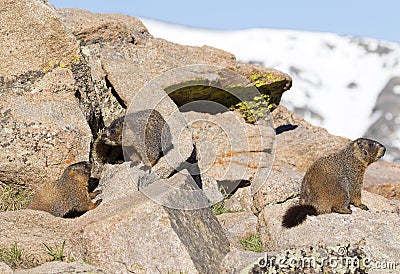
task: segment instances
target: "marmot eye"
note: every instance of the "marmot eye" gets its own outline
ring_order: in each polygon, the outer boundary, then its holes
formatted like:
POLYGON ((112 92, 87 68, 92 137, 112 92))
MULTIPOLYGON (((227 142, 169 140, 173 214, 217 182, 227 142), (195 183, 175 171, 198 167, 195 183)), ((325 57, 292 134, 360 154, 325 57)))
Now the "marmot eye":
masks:
POLYGON ((115 129, 114 128, 110 130, 110 133, 114 135, 118 132, 116 132, 116 129, 115 129))
POLYGON ((369 143, 368 145, 371 149, 374 145, 373 143, 369 143))

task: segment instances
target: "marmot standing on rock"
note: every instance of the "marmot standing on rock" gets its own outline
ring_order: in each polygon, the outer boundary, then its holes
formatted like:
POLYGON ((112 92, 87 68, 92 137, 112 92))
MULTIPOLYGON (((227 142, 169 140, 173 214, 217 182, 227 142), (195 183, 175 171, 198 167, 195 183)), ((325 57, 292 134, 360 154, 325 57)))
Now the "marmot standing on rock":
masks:
POLYGON ((69 214, 78 213, 82 213, 95 208, 101 203, 101 199, 94 202, 90 200, 94 198, 102 191, 96 191, 89 193, 88 189, 90 174, 92 166, 89 162, 78 162, 67 167, 59 180, 54 183, 47 183, 37 192, 28 206, 29 209, 40 210, 48 212, 58 217, 63 217, 69 214))
POLYGON ((170 128, 159 112, 155 110, 148 109, 131 113, 117 119, 111 123, 109 127, 105 128, 101 136, 101 140, 107 145, 123 147, 122 146, 123 129, 125 125, 127 128, 124 132, 124 156, 130 159, 133 163, 137 163, 141 161, 147 166, 150 167, 155 165, 162 155, 172 148, 170 128))
POLYGON ((351 142, 343 149, 339 152, 322 157, 315 161, 307 171, 303 179, 300 194, 300 204, 293 206, 288 209, 283 217, 282 225, 287 228, 291 228, 300 224, 306 219, 307 215, 317 215, 327 213, 335 212, 343 214, 351 214, 350 204, 368 211, 368 207, 361 202, 361 192, 364 174, 368 165, 376 161, 384 155, 386 150, 384 146, 376 141, 360 138, 351 142))

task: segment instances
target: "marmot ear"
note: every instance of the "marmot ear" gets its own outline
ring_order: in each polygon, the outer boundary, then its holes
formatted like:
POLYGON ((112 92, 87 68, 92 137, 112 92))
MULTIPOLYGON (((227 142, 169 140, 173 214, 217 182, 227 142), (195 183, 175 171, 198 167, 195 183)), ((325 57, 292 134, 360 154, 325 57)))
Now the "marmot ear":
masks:
POLYGON ((362 147, 362 143, 360 139, 356 139, 353 143, 353 145, 354 149, 358 147, 360 149, 362 149, 363 145, 362 147))

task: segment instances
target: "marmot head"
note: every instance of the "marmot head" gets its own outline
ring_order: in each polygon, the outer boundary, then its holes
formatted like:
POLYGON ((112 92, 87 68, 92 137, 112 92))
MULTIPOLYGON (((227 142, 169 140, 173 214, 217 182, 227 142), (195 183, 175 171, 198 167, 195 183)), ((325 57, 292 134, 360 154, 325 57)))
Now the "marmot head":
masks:
POLYGON ((67 178, 71 180, 84 181, 88 181, 90 177, 91 173, 92 164, 91 163, 86 161, 82 161, 71 165, 66 168, 63 174, 62 178, 67 178))
POLYGON ((103 132, 101 136, 101 139, 105 144, 113 146, 121 146, 122 144, 122 133, 123 127, 124 117, 120 117, 112 122, 109 127, 106 127, 103 132))
POLYGON ((386 149, 383 145, 376 141, 364 138, 359 138, 352 142, 351 146, 357 158, 361 161, 367 165, 368 165, 376 161, 382 157, 385 153, 386 149))

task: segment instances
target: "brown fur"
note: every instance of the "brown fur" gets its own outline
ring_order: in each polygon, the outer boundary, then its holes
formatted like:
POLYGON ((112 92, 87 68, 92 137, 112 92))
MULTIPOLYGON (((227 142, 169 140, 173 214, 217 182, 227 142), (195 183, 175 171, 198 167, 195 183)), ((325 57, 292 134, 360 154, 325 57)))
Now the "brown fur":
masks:
POLYGON ((171 148, 171 133, 168 125, 159 112, 155 110, 143 110, 141 111, 135 112, 119 118, 112 122, 109 127, 105 128, 103 133, 101 139, 106 145, 122 147, 124 145, 123 149, 125 158, 129 158, 132 162, 137 163, 141 161, 147 166, 154 166, 165 151, 171 148), (123 131, 124 126, 128 128, 124 131, 123 131))
POLYGON ((314 208, 317 215, 327 213, 335 212, 343 214, 351 214, 350 204, 368 211, 368 207, 361 202, 361 192, 364 174, 368 165, 376 161, 384 155, 385 151, 385 147, 379 143, 368 139, 360 138, 351 142, 339 152, 322 157, 315 161, 307 171, 303 179, 300 194, 300 205, 296 205, 296 211, 288 209, 283 218, 282 225, 289 228, 297 225, 303 222, 308 214, 302 214, 301 219, 295 214, 299 215, 300 208, 309 210, 310 206, 314 208))
POLYGON ((123 161, 123 154, 122 147, 108 145, 103 142, 101 137, 100 137, 95 140, 95 141, 93 145, 92 157, 94 162, 100 164, 111 163, 109 164, 122 163, 123 161))
POLYGON ((91 168, 91 164, 88 162, 80 162, 68 166, 59 180, 54 183, 47 183, 37 192, 28 206, 28 208, 38 210, 46 211, 58 217, 63 217, 72 212, 82 213, 95 208, 101 203, 101 199, 95 202, 90 201, 94 198, 101 192, 97 191, 89 193, 88 188, 91 168))

